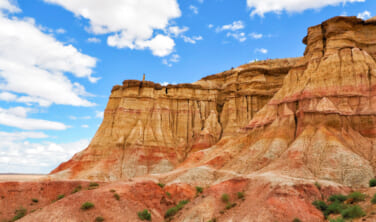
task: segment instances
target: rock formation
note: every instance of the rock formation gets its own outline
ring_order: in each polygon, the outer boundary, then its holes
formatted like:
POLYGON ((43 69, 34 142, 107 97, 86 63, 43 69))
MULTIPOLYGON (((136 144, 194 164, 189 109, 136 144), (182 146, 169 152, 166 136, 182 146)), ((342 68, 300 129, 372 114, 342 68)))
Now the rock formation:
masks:
POLYGON ((207 148, 215 144, 223 137, 236 135, 246 126, 252 118, 282 86, 283 78, 300 58, 295 59, 282 59, 258 62, 241 66, 237 68, 218 74, 206 77, 195 83, 163 86, 147 81, 125 80, 122 86, 114 86, 105 112, 104 119, 88 148, 77 154, 69 161, 64 163, 52 172, 56 177, 89 179, 112 180, 159 173, 169 172, 185 159, 190 152, 196 151, 207 148))

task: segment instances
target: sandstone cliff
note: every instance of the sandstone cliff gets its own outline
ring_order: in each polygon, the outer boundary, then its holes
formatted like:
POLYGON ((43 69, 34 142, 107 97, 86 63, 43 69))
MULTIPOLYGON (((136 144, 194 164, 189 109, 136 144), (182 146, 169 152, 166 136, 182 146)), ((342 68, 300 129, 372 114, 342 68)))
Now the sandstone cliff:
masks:
POLYGON ((257 62, 241 66, 237 68, 204 78, 193 84, 183 84, 163 86, 149 81, 126 80, 120 85, 113 87, 111 95, 105 111, 104 119, 88 148, 77 154, 68 162, 64 163, 52 172, 58 177, 71 178, 114 180, 171 171, 191 152, 210 147, 226 136, 232 136, 240 132, 241 128, 246 126, 253 117, 270 99, 282 86, 283 78, 300 58, 295 59, 282 59, 257 62))

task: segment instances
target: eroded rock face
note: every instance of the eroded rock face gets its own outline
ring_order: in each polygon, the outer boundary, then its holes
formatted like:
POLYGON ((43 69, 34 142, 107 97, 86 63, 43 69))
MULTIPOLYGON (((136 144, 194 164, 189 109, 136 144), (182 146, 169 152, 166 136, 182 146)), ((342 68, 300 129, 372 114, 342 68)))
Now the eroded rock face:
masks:
POLYGON ((147 81, 125 80, 122 86, 114 86, 105 112, 104 119, 88 148, 77 154, 69 161, 61 165, 52 172, 57 178, 72 178, 110 180, 140 176, 148 174, 163 173, 173 170, 191 152, 207 148, 215 144, 223 137, 236 135, 241 128, 246 126, 255 114, 263 107, 282 85, 283 78, 300 58, 263 61, 249 64, 218 74, 207 77, 193 84, 184 84, 163 86, 147 81))

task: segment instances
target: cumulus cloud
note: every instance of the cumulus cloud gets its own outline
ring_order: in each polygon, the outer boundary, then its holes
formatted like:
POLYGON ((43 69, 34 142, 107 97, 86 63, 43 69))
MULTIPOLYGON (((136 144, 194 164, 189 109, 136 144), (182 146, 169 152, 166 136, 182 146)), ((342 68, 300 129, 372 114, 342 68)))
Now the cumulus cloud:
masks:
POLYGON ((58 122, 51 121, 39 119, 27 118, 27 116, 32 110, 33 109, 22 107, 11 107, 13 108, 6 109, 0 108, 0 125, 3 125, 17 128, 25 130, 64 130, 68 128, 65 124, 58 122))
POLYGON ((69 143, 61 143, 61 144, 50 142, 31 143, 26 139, 44 139, 48 136, 40 132, 16 132, 12 133, 4 132, 0 132, 0 172, 3 173, 48 173, 62 162, 69 160, 73 155, 87 147, 89 143, 89 139, 81 139, 81 140, 69 143))
POLYGON ((341 4, 359 2, 363 2, 366 0, 313 0, 315 1, 309 0, 261 0, 263 1, 257 0, 247 0, 247 6, 252 10, 251 17, 257 14, 263 17, 265 13, 272 12, 276 13, 280 13, 284 11, 291 13, 292 12, 300 12, 304 11, 308 9, 319 9, 331 5, 331 6, 341 4))
POLYGON ((173 26, 169 27, 167 32, 169 36, 178 37, 182 38, 184 42, 194 44, 198 43, 196 42, 204 39, 203 38, 203 37, 199 35, 198 36, 194 36, 190 37, 184 34, 190 29, 188 27, 184 27, 173 26))
POLYGON ((146 49, 150 49, 154 55, 163 57, 171 53, 172 49, 175 45, 174 40, 167 36, 155 35, 153 30, 164 30, 168 25, 170 20, 180 17, 181 13, 177 0, 160 0, 156 1, 144 0, 137 0, 136 4, 134 0, 112 0, 111 2, 100 0, 82 0, 78 1, 56 0, 43 0, 46 2, 59 5, 72 12, 78 17, 84 18, 88 20, 90 25, 86 29, 90 32, 96 34, 110 34, 107 40, 108 45, 119 48, 125 48, 142 50, 146 49))
POLYGON ((234 33, 229 33, 231 32, 227 33, 227 37, 232 37, 240 42, 243 42, 247 40, 246 36, 244 32, 234 33))
POLYGON ((366 10, 367 11, 362 12, 357 15, 357 17, 363 19, 363 20, 367 20, 367 19, 371 18, 371 13, 370 12, 366 10))
MULTIPOLYGON (((14 99, 19 102, 32 103, 39 103, 45 105, 49 105, 53 103, 59 104, 79 106, 91 106, 95 105, 82 97, 86 93, 84 87, 76 82, 71 82, 64 73, 69 73, 80 78, 87 78, 91 82, 95 82, 99 79, 92 76, 93 69, 96 65, 96 59, 82 53, 77 49, 71 45, 66 45, 58 41, 51 35, 45 33, 36 25, 34 20, 30 18, 20 19, 13 17, 9 17, 0 12, 0 26, 2 30, 0 33, 0 69, 0 89, 9 93, 14 93, 18 94, 14 99)), ((0 4, 3 10, 7 9, 4 0, 0 4)), ((12 11, 18 11, 13 8, 12 11)))
POLYGON ((264 48, 259 48, 255 49, 255 52, 258 53, 267 54, 268 52, 268 50, 264 48))
POLYGON ((217 32, 226 31, 233 31, 240 30, 245 28, 245 26, 243 22, 244 21, 238 20, 240 21, 234 21, 233 23, 221 26, 222 27, 217 27, 216 30, 217 32))

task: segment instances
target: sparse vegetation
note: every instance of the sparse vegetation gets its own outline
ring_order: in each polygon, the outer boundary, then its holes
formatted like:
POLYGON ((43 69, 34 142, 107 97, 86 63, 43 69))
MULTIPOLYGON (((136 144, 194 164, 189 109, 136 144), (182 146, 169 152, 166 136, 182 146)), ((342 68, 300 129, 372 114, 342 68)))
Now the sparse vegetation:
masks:
POLYGON ((84 203, 83 203, 80 209, 85 210, 86 210, 90 209, 94 207, 94 204, 90 202, 86 202, 84 203))
POLYGON ((222 194, 221 198, 222 202, 227 203, 229 202, 229 195, 227 193, 223 193, 225 194, 222 194))
POLYGON ((371 200, 372 205, 373 204, 376 204, 376 193, 371 200))
POLYGON ((20 219, 26 215, 27 214, 27 210, 25 208, 21 207, 15 210, 15 215, 12 220, 13 221, 19 220, 20 219))
POLYGON ((151 221, 151 213, 146 209, 144 209, 144 210, 137 213, 139 218, 143 221, 145 220, 150 221, 151 221))
POLYGON ((319 200, 317 200, 312 203, 317 209, 318 209, 323 212, 326 211, 327 207, 328 208, 327 204, 323 201, 319 200))
POLYGON ((116 191, 117 190, 111 189, 110 192, 115 193, 116 191))
POLYGON ((333 202, 339 202, 341 203, 347 200, 347 196, 340 194, 335 194, 337 195, 333 195, 328 198, 328 201, 333 202))
POLYGON ((66 195, 62 194, 57 196, 57 200, 60 200, 64 198, 65 196, 66 195))
POLYGON ((244 200, 245 197, 244 192, 238 192, 237 195, 238 199, 240 199, 244 200))
POLYGON ((171 193, 167 192, 166 191, 166 195, 169 197, 171 197, 171 193))
POLYGON ((364 201, 364 200, 366 196, 366 195, 359 192, 354 192, 350 194, 349 194, 347 198, 348 199, 353 201, 351 202, 357 202, 364 201))
POLYGON ((238 204, 234 203, 228 203, 227 202, 226 207, 227 210, 232 208, 236 206, 238 204))
POLYGON ((317 189, 321 190, 321 186, 317 181, 313 184, 317 187, 317 189))
POLYGON ((214 218, 208 221, 209 222, 216 222, 217 221, 216 218, 214 218))
POLYGON ((120 200, 120 195, 116 193, 113 194, 115 195, 113 195, 116 200, 120 200))
POLYGON ((183 200, 179 202, 175 207, 169 208, 166 212, 164 216, 166 218, 172 217, 173 216, 185 206, 189 201, 187 200, 183 200))
POLYGON ((99 216, 95 218, 95 222, 103 222, 105 219, 103 217, 99 216))
POLYGON ((376 185, 376 179, 374 178, 370 180, 369 183, 370 188, 371 187, 375 187, 376 185))
POLYGON ((345 220, 341 217, 334 219, 330 219, 329 222, 345 222, 345 220))
POLYGON ((83 186, 79 185, 72 191, 72 195, 73 193, 77 193, 77 192, 81 191, 82 187, 83 186))
POLYGON ((303 222, 298 218, 294 218, 292 222, 303 222))
POLYGON ((89 185, 88 190, 90 190, 95 189, 99 187, 99 184, 95 182, 91 182, 89 185))
POLYGON ((196 188, 196 193, 199 194, 199 193, 203 193, 203 188, 198 186, 194 187, 196 188))
POLYGON ((164 188, 165 184, 161 183, 158 183, 158 186, 162 188, 164 188))
POLYGON ((38 203, 40 201, 38 199, 34 198, 31 199, 33 203, 38 203))
POLYGON ((342 217, 345 219, 349 219, 358 218, 366 215, 365 214, 365 213, 360 206, 356 205, 352 206, 351 206, 341 212, 342 217))

